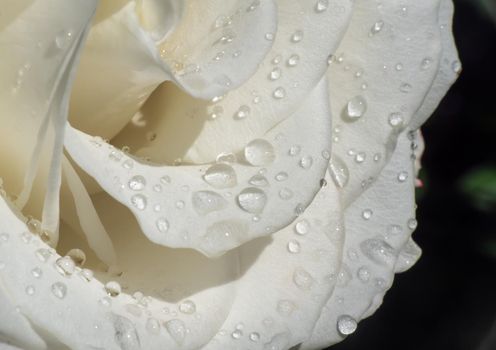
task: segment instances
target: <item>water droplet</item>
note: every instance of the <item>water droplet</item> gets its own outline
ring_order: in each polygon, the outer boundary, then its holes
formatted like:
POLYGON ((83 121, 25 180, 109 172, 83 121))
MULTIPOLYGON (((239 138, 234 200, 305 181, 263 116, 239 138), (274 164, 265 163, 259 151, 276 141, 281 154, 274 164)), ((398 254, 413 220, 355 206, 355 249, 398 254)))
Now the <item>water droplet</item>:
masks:
POLYGON ((57 282, 53 284, 52 283, 51 290, 53 294, 53 295, 60 299, 64 299, 67 293, 67 288, 65 284, 61 282, 57 282))
POLYGON ((291 37, 291 41, 295 43, 300 42, 303 38, 304 34, 302 30, 298 30, 294 32, 291 37))
POLYGON ((93 278, 93 271, 88 269, 83 269, 80 274, 83 279, 88 282, 92 280, 93 278))
POLYGON ((414 230, 417 228, 418 224, 417 220, 413 218, 408 220, 407 225, 409 229, 414 230))
POLYGON ((186 328, 184 322, 178 319, 173 319, 167 322, 166 321, 165 326, 168 332, 175 342, 180 345, 183 343, 186 333, 186 328))
POLYGON ((261 187, 265 187, 268 186, 269 183, 265 176, 258 174, 250 178, 249 183, 255 186, 261 187))
POLYGON ((462 71, 462 66, 460 62, 456 60, 456 61, 453 62, 451 67, 452 67, 453 72, 457 74, 460 74, 462 71))
POLYGON ((343 315, 338 318, 337 324, 337 328, 340 334, 344 336, 349 335, 355 332, 357 328, 357 324, 356 320, 352 317, 348 315, 343 315))
POLYGON ((208 168, 203 178, 208 184, 214 187, 219 189, 228 188, 236 186, 237 182, 237 178, 234 169, 230 166, 226 164, 215 164, 208 168))
POLYGON ((41 262, 46 262, 50 258, 52 254, 49 250, 44 248, 40 248, 34 253, 41 262))
POLYGON ((421 64, 421 68, 422 70, 426 70, 429 69, 432 63, 432 59, 428 58, 426 58, 422 60, 421 64))
POLYGON ((295 156, 299 154, 301 150, 301 147, 298 145, 293 145, 293 147, 292 145, 288 151, 288 154, 291 156, 295 156))
POLYGON ((164 233, 168 231, 169 227, 169 223, 165 218, 161 217, 156 220, 156 226, 159 232, 164 233))
POLYGON ((249 339, 254 342, 255 342, 259 341, 260 337, 260 334, 256 332, 252 332, 251 334, 250 332, 249 339))
POLYGON ((119 283, 115 281, 110 281, 105 284, 105 290, 108 295, 112 297, 114 297, 118 296, 121 292, 122 291, 121 287, 119 283))
POLYGON ((378 33, 382 30, 384 26, 384 22, 381 20, 376 22, 375 22, 371 28, 370 33, 372 35, 374 35, 378 33))
POLYGON ((363 241, 360 245, 361 250, 365 256, 366 256, 371 260, 379 264, 386 265, 390 263, 394 260, 395 256, 394 248, 384 241, 379 239, 370 239, 363 241))
POLYGON ((287 248, 288 252, 295 254, 299 253, 301 249, 300 244, 297 240, 290 240, 287 245, 287 248))
POLYGON ((40 221, 33 218, 29 218, 26 223, 27 227, 29 231, 35 234, 37 234, 41 233, 42 225, 40 221))
POLYGON ((401 127, 403 124, 403 118, 401 114, 402 113, 394 112, 396 113, 391 113, 388 118, 388 120, 389 124, 393 127, 401 127))
POLYGON ((139 194, 138 194, 131 197, 131 202, 133 206, 139 210, 143 210, 146 209, 147 205, 147 200, 146 196, 139 194))
POLYGON ((134 191, 140 191, 144 189, 146 185, 146 180, 143 176, 139 175, 135 175, 137 176, 134 176, 129 180, 128 185, 129 188, 134 191))
POLYGON ((264 191, 254 187, 250 187, 245 189, 238 195, 237 200, 240 207, 247 212, 255 214, 258 214, 262 212, 264 208, 267 201, 267 197, 264 191))
POLYGON ((406 172, 400 172, 397 177, 398 181, 401 182, 405 182, 408 178, 408 173, 406 172))
POLYGON ((277 80, 281 77, 282 73, 282 70, 280 68, 276 67, 269 73, 269 79, 273 81, 277 80))
POLYGON ((279 172, 275 177, 276 181, 281 182, 285 181, 287 180, 289 176, 288 173, 284 172, 279 172))
POLYGON ((303 169, 307 169, 311 168, 311 167, 313 163, 313 158, 310 156, 305 156, 301 158, 299 164, 303 169))
POLYGON ((179 306, 180 313, 181 312, 185 314, 192 314, 196 312, 196 306, 194 302, 190 300, 184 300, 179 306))
POLYGON ((223 107, 218 105, 214 106, 208 115, 208 119, 213 120, 217 119, 217 118, 221 117, 221 116, 224 111, 223 107))
POLYGON ((358 163, 362 163, 364 162, 366 158, 366 154, 363 152, 358 152, 355 156, 355 162, 358 163))
POLYGON ((266 33, 265 35, 265 39, 269 41, 275 40, 274 39, 274 34, 272 33, 266 33))
POLYGON ((287 333, 279 333, 272 337, 272 339, 268 342, 264 344, 263 350, 284 350, 289 348, 289 337, 287 333))
POLYGON ((62 257, 56 260, 55 265, 56 269, 61 275, 65 276, 69 276, 73 274, 75 270, 75 264, 73 260, 69 257, 65 256, 67 257, 62 257))
POLYGON ((75 248, 77 249, 72 249, 68 251, 66 255, 74 262, 76 266, 80 267, 83 266, 86 261, 86 256, 84 252, 80 249, 75 248))
POLYGON ((239 120, 242 119, 243 119, 249 116, 251 110, 249 106, 245 105, 242 105, 235 114, 234 117, 234 118, 239 120))
POLYGON ((284 88, 282 87, 277 87, 273 92, 273 97, 276 99, 282 99, 286 96, 286 92, 284 88))
POLYGON ((295 224, 295 232, 300 235, 304 235, 308 233, 310 229, 310 224, 308 220, 304 219, 302 219, 295 224))
POLYGON ((122 164, 122 167, 129 170, 130 168, 131 170, 134 166, 134 164, 133 160, 129 159, 125 160, 122 164))
POLYGON ((349 172, 348 168, 344 162, 338 157, 333 155, 329 165, 330 174, 336 186, 340 188, 344 188, 348 182, 349 178, 349 172))
POLYGON ((300 268, 296 268, 293 274, 293 281, 298 288, 302 290, 309 290, 313 286, 314 280, 310 273, 305 270, 306 269, 300 268))
POLYGON ((356 96, 349 101, 346 106, 345 115, 346 115, 346 119, 350 121, 355 121, 362 117, 365 113, 367 109, 367 104, 365 99, 361 96, 356 96))
POLYGON ((292 198, 293 196, 293 191, 290 189, 286 187, 283 187, 279 192, 279 197, 284 200, 288 200, 292 198))
POLYGON ((315 10, 317 13, 321 13, 328 9, 329 4, 329 0, 318 0, 315 5, 315 10))
POLYGON ((363 266, 357 270, 357 276, 359 280, 365 283, 369 281, 370 279, 370 272, 367 267, 363 266))
POLYGON ((290 67, 296 67, 294 66, 298 65, 300 59, 299 55, 294 54, 290 56, 287 61, 287 65, 290 67))
POLYGON ((197 213, 202 214, 200 215, 205 215, 212 212, 221 210, 227 207, 227 202, 222 196, 215 192, 211 191, 199 191, 192 194, 192 201, 193 207, 197 213))
POLYGON ((72 38, 72 32, 68 31, 63 31, 56 35, 55 40, 55 44, 58 49, 62 49, 66 48, 69 44, 72 38))
POLYGON ((238 329, 234 330, 231 334, 232 338, 235 339, 239 339, 243 336, 243 332, 241 330, 238 329))
POLYGON ((296 306, 293 301, 287 300, 280 300, 277 305, 277 307, 276 309, 279 314, 283 316, 289 316, 295 310, 296 306))
POLYGON ((373 213, 372 210, 368 209, 366 209, 362 211, 362 215, 363 219, 368 220, 372 217, 373 213))
POLYGON ((134 325, 130 320, 124 317, 117 315, 113 315, 114 337, 116 342, 119 346, 121 350, 136 350, 141 348, 139 337, 134 325))
POLYGON ((161 177, 160 182, 165 185, 167 185, 171 183, 171 179, 170 176, 166 175, 165 175, 161 177))
POLYGON ((41 269, 38 267, 31 269, 31 273, 33 276, 34 277, 38 279, 42 277, 43 273, 41 269))
POLYGON ((249 163, 254 166, 259 166, 269 164, 273 162, 275 158, 275 153, 272 144, 267 141, 263 139, 256 139, 248 143, 244 150, 245 159, 249 163))
POLYGON ((36 290, 34 286, 30 285, 28 285, 25 290, 26 294, 29 296, 33 296, 35 294, 36 290))
POLYGON ((402 83, 400 86, 400 91, 403 93, 409 93, 412 89, 412 85, 408 83, 402 83))

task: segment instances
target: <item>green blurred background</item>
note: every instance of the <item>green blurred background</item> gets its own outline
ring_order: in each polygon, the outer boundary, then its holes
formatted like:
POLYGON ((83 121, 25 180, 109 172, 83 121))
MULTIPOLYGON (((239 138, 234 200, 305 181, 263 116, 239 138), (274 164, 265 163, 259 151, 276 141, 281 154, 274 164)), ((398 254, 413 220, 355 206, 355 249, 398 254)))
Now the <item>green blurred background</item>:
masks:
POLYGON ((374 316, 360 323, 357 332, 332 350, 496 350, 496 0, 454 0, 456 9, 454 31, 463 67, 463 74, 423 129, 427 144, 421 177, 426 186, 418 191, 418 213, 419 226, 413 237, 423 249, 423 256, 416 266, 409 271, 397 277, 382 306, 374 316))

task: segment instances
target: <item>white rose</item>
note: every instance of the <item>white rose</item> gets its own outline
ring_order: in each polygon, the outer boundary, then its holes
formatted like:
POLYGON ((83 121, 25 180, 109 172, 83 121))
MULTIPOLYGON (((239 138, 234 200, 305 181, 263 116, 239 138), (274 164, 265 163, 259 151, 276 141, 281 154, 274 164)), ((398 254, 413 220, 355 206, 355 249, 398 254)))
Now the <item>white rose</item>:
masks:
POLYGON ((104 0, 7 0, 0 11, 0 176, 4 179, 0 206, 0 343, 2 348, 51 349, 286 349, 299 345, 299 349, 320 349, 337 342, 354 332, 358 321, 374 313, 397 272, 406 271, 418 258, 421 252, 410 237, 416 226, 414 196, 416 160, 422 142, 416 130, 432 112, 460 70, 450 28, 453 9, 451 0, 372 1, 368 0, 104 0))

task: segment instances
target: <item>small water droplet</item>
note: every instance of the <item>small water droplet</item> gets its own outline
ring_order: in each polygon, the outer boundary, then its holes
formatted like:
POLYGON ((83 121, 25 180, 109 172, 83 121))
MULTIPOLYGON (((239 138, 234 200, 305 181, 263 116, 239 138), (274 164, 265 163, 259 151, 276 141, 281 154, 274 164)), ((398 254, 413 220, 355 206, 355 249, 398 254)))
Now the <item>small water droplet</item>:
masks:
POLYGON ((365 283, 369 281, 370 279, 370 272, 367 267, 363 266, 357 270, 357 276, 359 280, 365 283))
POLYGON ((249 116, 251 110, 249 106, 245 105, 242 105, 235 114, 234 117, 236 120, 244 119, 249 116))
POLYGON ((41 262, 46 262, 50 258, 52 254, 48 249, 44 248, 40 248, 34 253, 41 262))
POLYGON ((281 77, 282 73, 282 70, 278 67, 276 67, 272 69, 272 70, 269 74, 269 79, 273 81, 277 80, 281 77))
POLYGON ((300 59, 299 55, 294 54, 290 56, 287 61, 287 65, 290 67, 293 67, 297 66, 300 60, 300 59))
POLYGON ((237 178, 234 169, 230 166, 226 164, 215 164, 207 169, 203 178, 208 184, 216 188, 222 189, 236 186, 237 182, 237 178))
POLYGON ((196 306, 194 302, 190 300, 184 300, 179 306, 180 313, 181 312, 185 314, 192 314, 196 312, 196 306))
POLYGON ((395 256, 394 248, 384 241, 379 239, 370 239, 363 241, 360 245, 361 250, 365 256, 366 256, 371 260, 379 264, 386 265, 392 262, 395 256))
POLYGON ((105 290, 108 295, 112 297, 116 297, 117 296, 121 293, 122 289, 119 283, 115 281, 110 281, 105 284, 105 290))
POLYGON ((259 341, 260 337, 260 334, 256 332, 252 332, 251 334, 250 332, 249 339, 254 342, 255 342, 259 341))
POLYGON ((133 206, 139 210, 145 210, 147 206, 147 197, 141 194, 138 194, 131 197, 131 202, 133 206))
POLYGON ((65 276, 69 276, 73 274, 75 270, 75 263, 70 257, 66 256, 60 258, 56 260, 55 265, 56 269, 61 275, 65 276))
POLYGON ((113 315, 114 337, 116 342, 121 350, 136 350, 141 348, 139 337, 133 322, 126 318, 118 315, 113 315))
POLYGON ((146 184, 146 180, 143 176, 139 175, 135 175, 137 176, 134 176, 129 180, 128 185, 129 188, 134 191, 141 191, 145 188, 146 184))
POLYGON ((310 230, 310 224, 308 220, 304 219, 302 219, 295 224, 295 232, 300 235, 304 235, 307 234, 310 230))
POLYGON ((288 252, 295 254, 299 253, 301 249, 300 244, 297 240, 290 240, 287 245, 287 248, 288 252))
POLYGON ((315 5, 315 10, 317 13, 321 13, 327 10, 329 5, 329 0, 318 0, 315 5))
POLYGON ((26 294, 29 296, 33 296, 35 294, 36 290, 34 286, 32 285, 28 285, 25 290, 26 294))
POLYGON ((461 61, 455 61, 453 62, 451 67, 452 67, 453 72, 459 75, 462 71, 462 66, 460 62, 461 61))
POLYGON ((76 266, 80 267, 83 266, 86 261, 86 254, 80 249, 75 248, 68 251, 66 255, 68 257, 74 262, 76 266))
POLYGON ((64 299, 67 293, 67 288, 65 284, 61 282, 57 282, 53 284, 52 283, 51 290, 53 294, 53 295, 60 299, 64 299))
POLYGON ((284 88, 282 87, 277 87, 273 92, 273 97, 276 99, 282 99, 286 96, 286 92, 284 88))
POLYGON ((432 59, 430 58, 424 58, 421 63, 421 68, 422 70, 426 70, 430 68, 432 63, 432 59))
POLYGON ((267 141, 263 139, 256 139, 248 143, 244 150, 245 159, 249 163, 254 166, 259 166, 269 164, 273 162, 275 158, 275 153, 272 144, 267 141))
POLYGON ((399 182, 405 182, 408 178, 408 173, 403 171, 398 174, 397 178, 399 182))
POLYGON ((388 120, 389 124, 393 127, 401 127, 403 124, 403 118, 401 114, 402 113, 396 112, 395 113, 391 113, 388 118, 388 120))
POLYGON ((199 191, 192 194, 192 201, 193 207, 197 213, 202 214, 200 215, 205 215, 212 212, 221 210, 227 207, 227 202, 222 196, 215 192, 211 191, 199 191))
POLYGON ((368 209, 366 209, 362 211, 362 215, 363 219, 368 220, 372 217, 373 213, 372 210, 368 209))
POLYGON ((41 269, 38 267, 36 267, 31 270, 31 274, 34 275, 32 276, 38 279, 42 277, 43 273, 41 269))
POLYGON ((231 334, 232 338, 235 339, 239 339, 243 336, 243 332, 241 330, 238 329, 234 330, 231 334))
POLYGON ((290 189, 286 187, 283 187, 279 192, 279 197, 284 200, 288 200, 292 198, 293 196, 293 191, 290 189))
POLYGON ((371 28, 370 33, 372 35, 374 35, 378 33, 382 30, 384 26, 384 22, 381 20, 376 22, 375 22, 371 28))
POLYGON ((408 220, 407 225, 409 229, 414 230, 417 228, 418 224, 417 220, 413 218, 408 220))
POLYGON ((292 145, 288 151, 288 154, 291 156, 295 156, 299 154, 301 150, 301 147, 298 145, 293 145, 293 147, 292 145))
POLYGON ((296 268, 293 274, 293 281, 298 288, 302 290, 308 290, 312 288, 314 281, 314 279, 309 272, 302 268, 296 268))
POLYGON ((412 89, 412 85, 408 83, 402 83, 400 86, 400 91, 403 93, 409 93, 412 89))
POLYGON ((294 43, 300 42, 303 38, 304 34, 302 30, 298 30, 294 32, 291 37, 291 41, 294 43))
POLYGON ((156 220, 156 226, 159 232, 164 233, 168 231, 169 227, 169 221, 162 217, 156 220))
POLYGON ((289 316, 295 310, 296 306, 293 301, 287 300, 280 300, 277 305, 277 307, 276 309, 279 314, 283 316, 289 316))

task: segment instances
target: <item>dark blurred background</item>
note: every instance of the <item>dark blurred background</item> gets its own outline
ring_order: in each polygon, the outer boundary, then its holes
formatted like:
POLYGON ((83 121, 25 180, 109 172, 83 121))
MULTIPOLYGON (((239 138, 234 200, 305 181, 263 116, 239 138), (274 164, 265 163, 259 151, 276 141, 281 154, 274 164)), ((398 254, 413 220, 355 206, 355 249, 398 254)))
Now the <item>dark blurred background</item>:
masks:
POLYGON ((426 144, 421 177, 426 186, 417 192, 419 208, 417 213, 419 224, 413 238, 423 248, 423 256, 411 270, 396 277, 395 283, 386 296, 382 307, 370 318, 361 322, 356 333, 331 350, 496 350, 496 0, 455 0, 454 32, 463 66, 463 73, 432 117, 423 128, 426 144))

